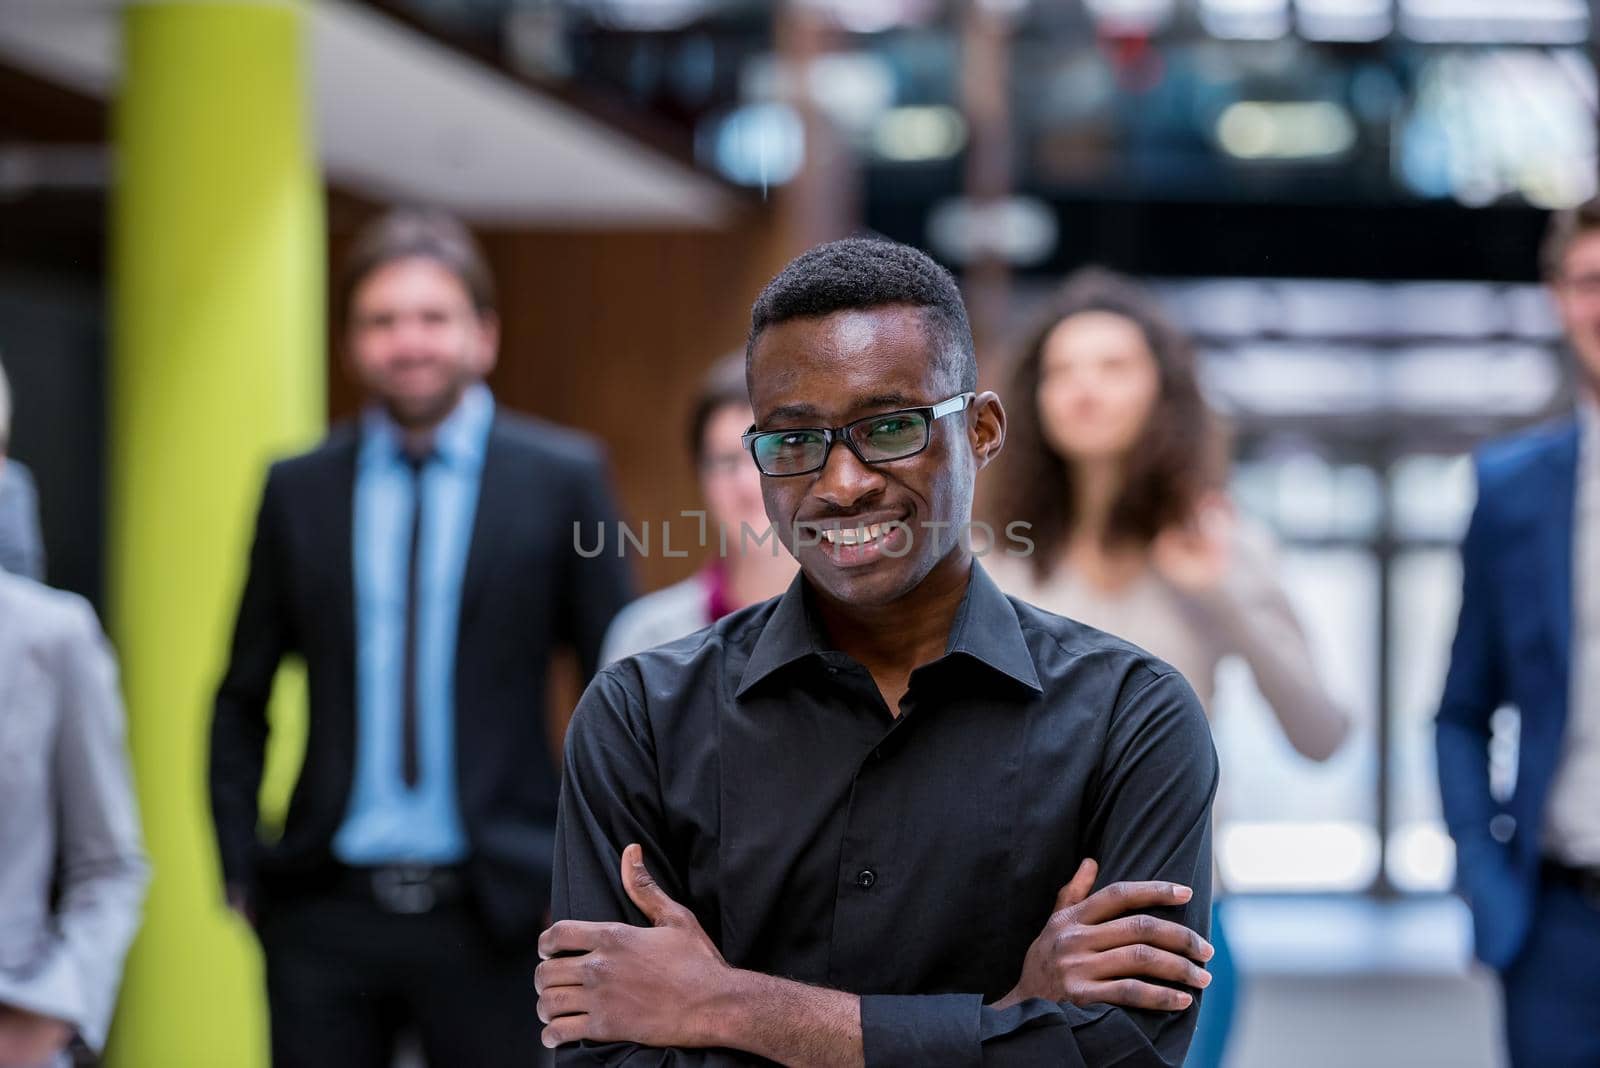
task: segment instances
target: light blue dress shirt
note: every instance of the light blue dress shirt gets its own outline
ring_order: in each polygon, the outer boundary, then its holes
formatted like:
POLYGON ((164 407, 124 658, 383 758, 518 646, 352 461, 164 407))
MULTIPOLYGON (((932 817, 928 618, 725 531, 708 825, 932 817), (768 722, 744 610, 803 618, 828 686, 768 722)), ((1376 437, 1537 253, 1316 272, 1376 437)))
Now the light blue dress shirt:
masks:
POLYGON ((468 845, 459 810, 455 757, 454 704, 458 616, 488 434, 495 408, 489 389, 476 384, 437 430, 431 455, 420 476, 425 510, 420 533, 417 680, 419 778, 409 789, 402 776, 402 710, 406 577, 414 502, 413 475, 404 455, 402 431, 379 409, 365 412, 354 491, 353 550, 357 648, 357 747, 351 793, 345 817, 333 840, 334 855, 347 864, 421 863, 450 864, 466 859, 468 845))

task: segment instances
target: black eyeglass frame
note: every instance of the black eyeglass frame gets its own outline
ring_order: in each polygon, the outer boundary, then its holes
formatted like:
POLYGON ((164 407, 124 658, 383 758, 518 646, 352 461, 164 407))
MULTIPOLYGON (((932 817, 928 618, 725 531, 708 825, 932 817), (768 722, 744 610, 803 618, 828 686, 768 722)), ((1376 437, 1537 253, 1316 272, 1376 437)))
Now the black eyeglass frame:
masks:
POLYGON ((841 440, 863 464, 874 466, 911 458, 926 450, 931 441, 935 423, 944 416, 966 410, 976 400, 977 392, 967 391, 931 405, 909 407, 868 415, 842 426, 833 428, 808 426, 758 430, 754 424, 741 436, 741 444, 749 453, 763 477, 793 477, 811 474, 823 469, 831 456, 832 447, 841 440), (923 444, 913 451, 892 457, 876 460, 866 458, 850 433, 857 426, 891 417, 913 413, 922 415, 926 421, 923 444), (822 434, 824 447, 821 461, 815 466, 801 470, 772 473, 762 468, 755 449, 757 439, 774 435, 785 435, 806 432, 822 434))

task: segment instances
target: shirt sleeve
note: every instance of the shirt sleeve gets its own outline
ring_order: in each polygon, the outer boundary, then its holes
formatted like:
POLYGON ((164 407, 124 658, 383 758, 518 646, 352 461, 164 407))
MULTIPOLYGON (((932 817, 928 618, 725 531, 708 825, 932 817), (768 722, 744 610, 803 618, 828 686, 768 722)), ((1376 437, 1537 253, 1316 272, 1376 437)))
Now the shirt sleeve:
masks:
MULTIPOLYGON (((626 662, 602 672, 589 686, 575 711, 566 744, 554 859, 552 918, 647 925, 648 921, 629 900, 620 883, 621 852, 629 843, 640 843, 650 872, 668 895, 700 913, 686 893, 683 876, 672 860, 664 826, 653 745, 642 709, 625 676, 631 669, 626 662)), ((583 1043, 558 1048, 555 1059, 557 1066, 604 1066, 614 1068, 731 1068, 771 1063, 754 1055, 723 1049, 655 1049, 630 1043, 583 1043)))
POLYGON ((1501 970, 1509 966, 1516 951, 1516 924, 1508 921, 1504 904, 1521 894, 1509 844, 1496 838, 1490 828, 1503 809, 1491 790, 1488 755, 1494 711, 1509 700, 1507 651, 1501 638, 1507 606, 1497 594, 1495 571, 1503 567, 1501 549, 1504 539, 1493 518, 1493 491, 1485 492, 1481 459, 1477 467, 1479 495, 1461 546, 1462 588, 1458 620, 1435 726, 1437 771, 1443 815, 1456 847, 1456 883, 1472 910, 1477 955, 1501 970))
POLYGON ((223 879, 248 894, 254 893, 259 793, 269 732, 267 706, 280 662, 290 647, 290 634, 283 602, 284 576, 280 561, 278 482, 275 469, 268 474, 259 509, 244 588, 240 598, 228 663, 214 700, 211 728, 208 776, 212 814, 223 879))
MULTIPOLYGON (((1097 780, 1091 786, 1083 850, 1100 863, 1097 889, 1118 880, 1166 880, 1193 887, 1193 897, 1182 907, 1149 910, 1152 914, 1184 924, 1205 936, 1209 931, 1211 888, 1210 811, 1219 771, 1204 713, 1196 695, 1178 673, 1169 671, 1124 685, 1107 737, 1097 780)), ((1183 1063, 1198 1018, 1200 991, 1182 1012, 1127 1009, 1100 1004, 1084 1006, 1033 999, 1001 1010, 987 1008, 977 994, 863 996, 860 1003, 867 1068, 934 1063, 959 1068, 1003 1068, 1039 1065, 1175 1068, 1183 1063)))
POLYGON ((1321 681, 1307 637, 1279 581, 1275 553, 1266 531, 1243 524, 1235 539, 1230 566, 1216 594, 1196 598, 1193 604, 1222 640, 1226 652, 1239 654, 1249 667, 1256 684, 1295 750, 1312 761, 1330 758, 1349 734, 1350 719, 1321 681))

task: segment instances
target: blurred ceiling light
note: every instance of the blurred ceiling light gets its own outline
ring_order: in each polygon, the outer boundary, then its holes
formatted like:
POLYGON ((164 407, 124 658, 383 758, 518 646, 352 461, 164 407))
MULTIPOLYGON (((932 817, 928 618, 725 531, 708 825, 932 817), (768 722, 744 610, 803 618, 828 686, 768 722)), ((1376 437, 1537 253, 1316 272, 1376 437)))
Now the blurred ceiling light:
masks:
POLYGON ((1242 101, 1228 106, 1218 119, 1216 130, 1217 139, 1225 151, 1236 158, 1248 160, 1287 160, 1323 158, 1343 154, 1354 145, 1357 128, 1350 114, 1340 105, 1327 101, 1283 102, 1242 101))
POLYGON ((1223 824, 1218 837, 1217 859, 1229 889, 1244 892, 1305 891, 1309 890, 1356 891, 1368 887, 1378 872, 1381 850, 1375 829, 1364 822, 1331 821, 1301 822, 1231 821, 1223 824))
POLYGON ((1381 358, 1368 350, 1344 345, 1311 346, 1302 344, 1250 342, 1226 350, 1207 353, 1206 384, 1234 410, 1273 415, 1335 414, 1382 410, 1384 381, 1381 358))
POLYGON ((1589 39, 1589 14, 1583 0, 1404 0, 1399 0, 1402 31, 1409 37, 1424 42, 1483 43, 1578 44, 1589 39))
POLYGON ((1387 400, 1395 410, 1425 412, 1468 412, 1531 417, 1545 411, 1558 399, 1563 382, 1561 363, 1547 348, 1533 345, 1480 346, 1469 349, 1452 345, 1437 347, 1419 347, 1393 356, 1387 367, 1387 400))
POLYGON ((904 25, 924 23, 934 14, 935 4, 930 0, 797 0, 801 5, 822 12, 834 20, 840 27, 848 32, 866 34, 880 33, 904 25))
POLYGON ((836 52, 823 55, 812 61, 807 72, 806 85, 811 98, 825 114, 847 132, 865 135, 894 101, 896 87, 894 70, 884 58, 872 52, 836 52))
POLYGON ((1596 187, 1596 129, 1583 78, 1574 78, 1569 65, 1558 62, 1548 50, 1503 49, 1443 50, 1425 62, 1418 74, 1409 113, 1402 118, 1395 161, 1402 182, 1422 196, 1447 197, 1477 207, 1514 194, 1540 207, 1568 207, 1592 195, 1596 187))
POLYGON ((1531 167, 1519 177, 1518 189, 1531 206, 1547 210, 1557 210, 1575 207, 1593 197, 1596 191, 1595 175, 1591 172, 1580 168, 1531 167))
POLYGON ((992 257, 1014 265, 1027 266, 1043 262, 1056 248, 1058 230, 1055 214, 1047 204, 1033 198, 1012 197, 982 204, 965 198, 947 199, 934 207, 928 222, 928 234, 931 245, 944 259, 963 264, 992 257))
POLYGON ((1099 33, 1108 36, 1147 36, 1165 26, 1174 14, 1174 0, 1083 0, 1085 7, 1096 22, 1099 33))
POLYGON ((1338 42, 1365 42, 1381 40, 1394 29, 1390 0, 1296 0, 1296 10, 1299 32, 1306 40, 1338 42))
POLYGON ((918 162, 948 159, 959 153, 966 145, 967 131, 965 120, 956 109, 946 106, 908 106, 891 109, 880 117, 873 131, 873 149, 881 159, 898 162, 918 162))
POLYGON ((1024 14, 1031 5, 1032 0, 976 0, 977 6, 991 14, 1004 17, 1015 17, 1024 14))
POLYGON ((793 109, 782 103, 745 104, 711 125, 701 143, 701 155, 733 182, 763 188, 786 183, 797 174, 804 159, 805 142, 803 124, 793 109))
POLYGON ((881 115, 893 104, 897 89, 895 70, 885 58, 871 51, 826 53, 803 66, 783 61, 774 54, 764 53, 748 58, 741 66, 739 78, 740 96, 747 102, 782 101, 797 106, 809 102, 822 111, 827 118, 853 137, 868 138, 881 115))
POLYGON ((1600 86, 1597 82, 1595 65, 1583 49, 1558 49, 1551 52, 1551 59, 1566 76, 1590 112, 1600 111, 1600 86))
POLYGON ((1229 39, 1270 40, 1282 37, 1288 33, 1290 26, 1288 0, 1201 0, 1200 17, 1202 25, 1212 36, 1229 39))
POLYGON ((717 6, 716 0, 589 0, 583 5, 587 12, 603 24, 629 30, 656 31, 678 29, 688 25, 717 6))

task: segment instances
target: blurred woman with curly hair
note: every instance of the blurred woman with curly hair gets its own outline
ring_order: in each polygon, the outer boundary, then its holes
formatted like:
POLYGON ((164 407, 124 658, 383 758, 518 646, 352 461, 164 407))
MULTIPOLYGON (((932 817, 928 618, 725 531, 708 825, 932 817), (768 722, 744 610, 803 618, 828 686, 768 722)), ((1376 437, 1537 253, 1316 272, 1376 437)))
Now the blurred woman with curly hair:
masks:
MULTIPOLYGON (((1027 558, 991 552, 984 564, 1008 593, 1136 643, 1183 673, 1210 712, 1218 663, 1230 655, 1242 656, 1293 747, 1311 760, 1324 760, 1337 749, 1348 729, 1348 719, 1319 683, 1306 639, 1277 579, 1266 532, 1236 516, 1224 493, 1225 453, 1220 427, 1201 396, 1193 347, 1142 287, 1112 272, 1089 268, 1070 277, 1049 302, 1014 367, 1008 391, 1008 442, 997 467, 990 519, 998 529, 1021 520, 1035 548, 1027 558)), ((1232 960, 1214 915, 1211 939, 1217 949, 1188 1065, 1220 1065, 1237 994, 1232 960)))

